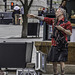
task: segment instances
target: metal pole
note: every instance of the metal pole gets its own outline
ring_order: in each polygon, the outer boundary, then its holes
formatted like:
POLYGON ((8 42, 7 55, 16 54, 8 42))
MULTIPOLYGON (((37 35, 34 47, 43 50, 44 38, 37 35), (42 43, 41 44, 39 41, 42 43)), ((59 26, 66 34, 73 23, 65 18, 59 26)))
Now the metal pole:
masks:
POLYGON ((5 13, 7 10, 7 0, 5 0, 5 13))
POLYGON ((50 0, 50 14, 52 10, 52 0, 50 0))

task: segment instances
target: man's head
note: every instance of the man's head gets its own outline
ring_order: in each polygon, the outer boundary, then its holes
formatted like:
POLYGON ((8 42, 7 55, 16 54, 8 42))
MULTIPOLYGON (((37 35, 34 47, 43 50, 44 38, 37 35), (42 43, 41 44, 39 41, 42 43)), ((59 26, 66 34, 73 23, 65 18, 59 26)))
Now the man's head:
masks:
POLYGON ((62 15, 65 17, 66 17, 66 10, 65 10, 62 8, 58 8, 55 14, 56 14, 56 18, 57 18, 62 15))
POLYGON ((18 6, 18 4, 15 5, 18 6))

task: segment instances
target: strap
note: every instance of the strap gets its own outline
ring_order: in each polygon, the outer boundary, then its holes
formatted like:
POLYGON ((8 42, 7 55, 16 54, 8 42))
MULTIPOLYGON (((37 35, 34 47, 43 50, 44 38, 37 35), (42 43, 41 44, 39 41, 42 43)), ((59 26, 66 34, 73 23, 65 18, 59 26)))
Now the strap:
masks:
POLYGON ((59 25, 65 23, 69 22, 68 21, 65 17, 64 21, 61 20, 59 24, 59 25))

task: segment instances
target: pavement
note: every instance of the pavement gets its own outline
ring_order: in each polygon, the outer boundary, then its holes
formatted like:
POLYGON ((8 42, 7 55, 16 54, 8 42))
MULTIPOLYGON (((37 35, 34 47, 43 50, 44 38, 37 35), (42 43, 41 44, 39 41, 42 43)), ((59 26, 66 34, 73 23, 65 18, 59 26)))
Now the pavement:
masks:
MULTIPOLYGON (((26 39, 22 39, 20 38, 21 36, 22 26, 20 25, 0 25, 0 42, 7 41, 7 42, 11 42, 12 41, 13 42, 18 41, 16 42, 20 41, 18 42, 22 41, 20 42, 24 41, 22 42, 27 41, 42 41, 43 39, 43 26, 40 26, 40 31, 39 38, 36 38, 35 35, 32 39, 32 37, 30 37, 26 39)), ((16 75, 16 73, 14 72, 9 72, 8 75, 16 75)), ((52 74, 42 74, 45 75, 54 75, 52 74)), ((67 75, 75 75, 75 74, 64 74, 67 75)), ((34 57, 34 56, 33 55, 33 57, 34 57)))
MULTIPOLYGON (((6 38, 13 38, 11 39, 16 38, 18 37, 19 39, 21 36, 22 29, 22 25, 0 25, 0 39, 3 38, 1 39, 6 38)), ((40 26, 40 32, 39 37, 43 37, 43 26, 40 26)), ((30 39, 32 39, 35 38, 36 39, 40 39, 38 38, 37 38, 34 36, 33 37, 34 38, 32 38, 32 37, 32 35, 30 39)))
MULTIPOLYGON (((17 73, 13 72, 8 72, 7 75, 17 75, 17 73)), ((52 74, 41 74, 44 75, 54 75, 52 74)), ((75 75, 75 74, 64 74, 67 75, 75 75)), ((6 73, 4 74, 6 75, 6 73)), ((61 75, 60 73, 59 75, 61 75)))
POLYGON ((17 26, 13 25, 0 25, 0 38, 7 38, 16 37, 20 37, 21 35, 22 26, 18 25, 17 26))
MULTIPOLYGON (((8 75, 16 75, 16 73, 8 73, 8 75)), ((44 75, 54 75, 52 74, 41 74, 44 75)), ((64 74, 67 75, 75 75, 75 74, 64 74)), ((61 75, 60 73, 59 75, 61 75)))
MULTIPOLYGON (((16 75, 16 73, 15 73, 11 72, 13 73, 8 73, 8 75, 16 75)), ((52 74, 41 74, 44 75, 54 75, 52 74)), ((75 74, 64 74, 67 75, 75 75, 75 74)), ((59 75, 61 75, 60 73, 59 75)))

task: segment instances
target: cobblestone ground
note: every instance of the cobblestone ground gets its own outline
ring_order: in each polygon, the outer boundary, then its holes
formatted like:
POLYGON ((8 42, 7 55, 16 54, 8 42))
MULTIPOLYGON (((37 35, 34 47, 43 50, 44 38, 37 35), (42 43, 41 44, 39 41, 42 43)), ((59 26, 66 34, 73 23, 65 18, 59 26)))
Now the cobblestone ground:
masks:
MULTIPOLYGON (((8 73, 8 75, 16 75, 16 73, 8 73)), ((54 75, 52 74, 41 74, 44 75, 54 75)), ((67 75, 75 75, 75 74, 64 74, 67 75)), ((59 75, 61 75, 60 73, 59 75)))

